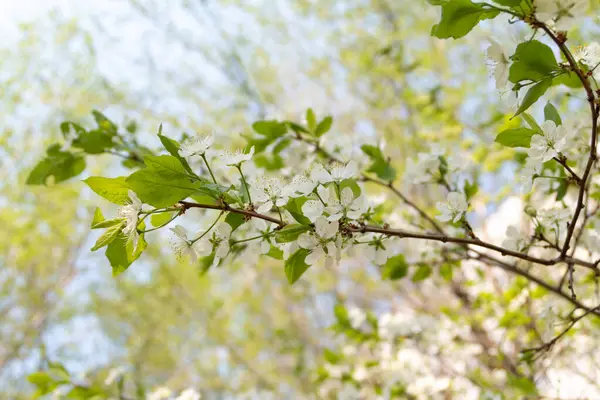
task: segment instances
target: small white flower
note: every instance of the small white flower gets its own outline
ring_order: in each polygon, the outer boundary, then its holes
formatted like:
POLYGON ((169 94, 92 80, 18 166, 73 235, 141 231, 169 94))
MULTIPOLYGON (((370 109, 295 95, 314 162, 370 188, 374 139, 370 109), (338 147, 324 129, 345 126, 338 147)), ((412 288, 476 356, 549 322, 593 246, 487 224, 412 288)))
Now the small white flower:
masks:
POLYGON ((159 387, 151 393, 147 395, 146 400, 166 400, 170 398, 172 394, 171 390, 169 388, 165 387, 159 387))
POLYGON ((211 240, 215 254, 214 265, 218 265, 221 259, 225 258, 229 254, 230 246, 229 242, 230 236, 232 232, 232 227, 228 223, 224 222, 219 222, 214 229, 213 236, 211 240))
POLYGON ((310 221, 314 223, 317 218, 323 215, 324 209, 325 209, 323 205, 320 200, 309 200, 304 203, 302 207, 302 211, 303 215, 307 217, 310 221))
POLYGON ((334 243, 333 239, 336 237, 339 227, 338 221, 332 222, 328 221, 325 217, 321 216, 316 219, 315 224, 315 232, 304 233, 299 236, 297 242, 300 247, 311 251, 305 259, 306 264, 312 265, 324 258, 327 267, 339 262, 341 256, 341 243, 337 239, 334 243))
POLYGON ((176 239, 173 245, 177 254, 183 256, 187 256, 193 264, 196 264, 199 256, 204 256, 210 254, 210 250, 205 246, 203 247, 203 242, 198 242, 192 243, 188 236, 186 229, 180 225, 178 225, 173 228, 169 229, 176 235, 176 239))
POLYGON ((542 165, 540 161, 534 159, 528 158, 525 165, 522 169, 519 174, 519 178, 521 190, 522 193, 527 193, 531 191, 534 178, 541 173, 542 165))
POLYGON ((359 329, 362 324, 366 321, 367 316, 365 312, 361 309, 357 307, 353 306, 352 306, 348 308, 348 315, 350 322, 351 326, 355 329, 359 329))
POLYGON ((331 215, 327 219, 333 221, 339 221, 344 215, 348 218, 354 220, 359 219, 366 210, 366 205, 363 195, 355 198, 352 189, 347 187, 341 191, 340 201, 330 202, 324 210, 331 215))
POLYGON ((127 204, 118 209, 117 214, 119 218, 124 218, 126 222, 123 232, 134 245, 134 252, 137 247, 139 240, 139 234, 137 230, 137 227, 139 219, 139 214, 142 210, 142 202, 132 190, 128 190, 129 200, 127 204))
POLYGON ((322 165, 318 164, 311 172, 310 177, 311 180, 322 184, 333 182, 339 183, 347 179, 355 177, 358 173, 358 166, 355 161, 351 161, 344 165, 345 164, 336 163, 328 170, 322 165))
POLYGON ((528 244, 526 235, 521 232, 519 228, 513 225, 509 225, 506 231, 506 237, 502 245, 505 248, 515 251, 522 251, 526 248, 528 244))
POLYGON ((234 152, 226 151, 222 152, 221 157, 224 164, 228 166, 239 166, 244 162, 249 161, 252 157, 255 150, 253 145, 249 152, 245 154, 242 149, 238 149, 234 152))
POLYGON ((204 135, 196 134, 196 135, 187 139, 182 143, 180 151, 180 155, 183 157, 200 156, 204 155, 208 149, 213 143, 214 139, 212 134, 204 135))
POLYGON ((108 375, 104 382, 105 385, 109 386, 111 385, 121 378, 124 374, 126 370, 124 367, 120 366, 121 367, 114 368, 110 370, 108 375))
POLYGON ((554 23, 554 28, 559 31, 568 31, 577 21, 577 19, 585 15, 589 3, 588 0, 534 0, 535 10, 535 14, 537 19, 543 22, 550 23, 554 23))
POLYGON ((365 366, 361 365, 359 365, 354 371, 352 375, 353 379, 354 379, 359 382, 361 382, 367 379, 370 375, 368 370, 365 366))
POLYGON ((434 175, 439 175, 439 170, 441 162, 440 159, 440 155, 433 153, 419 153, 417 161, 412 163, 407 163, 406 170, 404 177, 407 183, 414 184, 419 184, 431 181, 434 175))
POLYGON ((597 67, 600 62, 600 43, 594 42, 589 45, 579 47, 575 53, 574 56, 577 60, 582 62, 591 68, 597 67))
POLYGON ((283 190, 283 194, 293 198, 302 196, 306 196, 312 193, 315 188, 319 183, 311 179, 304 174, 300 174, 295 176, 292 180, 283 190))
POLYGON ((491 44, 487 51, 487 56, 493 68, 496 84, 496 88, 500 90, 505 88, 508 83, 509 72, 509 68, 510 62, 503 49, 497 42, 490 38, 489 40, 491 44))
POLYGON ((390 255, 389 250, 381 245, 372 244, 367 246, 363 249, 364 255, 368 260, 378 265, 382 265, 385 264, 390 255))
POLYGON ((196 391, 195 390, 190 388, 191 389, 187 389, 182 392, 181 392, 179 396, 174 399, 176 400, 199 400, 201 399, 201 395, 196 391))
POLYGON ((537 134, 532 136, 531 143, 528 153, 529 157, 535 160, 539 160, 542 162, 546 162, 557 156, 559 152, 564 151, 567 147, 567 133, 565 127, 561 125, 557 127, 553 121, 549 120, 544 122, 542 126, 543 134, 537 134))
POLYGON ((453 224, 459 221, 468 209, 468 204, 465 195, 461 193, 457 192, 450 192, 447 197, 447 203, 437 202, 437 208, 442 214, 436 217, 439 221, 446 222, 452 220, 453 224))
POLYGON ((553 209, 548 209, 539 211, 538 214, 540 220, 543 224, 547 226, 552 226, 557 225, 560 227, 565 226, 571 217, 571 213, 568 208, 560 209, 555 208, 553 209))
POLYGON ((283 256, 284 260, 286 260, 297 251, 299 247, 297 242, 295 241, 293 242, 281 243, 277 243, 276 245, 279 249, 283 251, 283 256))
POLYGON ((283 194, 283 184, 278 178, 267 178, 263 177, 256 180, 250 188, 251 196, 254 203, 258 206, 257 211, 264 214, 272 209, 274 205, 278 207, 281 207, 286 205, 288 201, 288 196, 283 194))

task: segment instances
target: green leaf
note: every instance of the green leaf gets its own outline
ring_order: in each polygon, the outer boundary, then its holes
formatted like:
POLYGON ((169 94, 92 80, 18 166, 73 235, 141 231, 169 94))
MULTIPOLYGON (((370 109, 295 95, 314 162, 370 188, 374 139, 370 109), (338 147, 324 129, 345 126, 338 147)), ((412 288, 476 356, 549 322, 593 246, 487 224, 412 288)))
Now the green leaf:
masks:
POLYGON ((532 81, 545 80, 551 72, 560 68, 550 47, 536 40, 532 40, 518 45, 515 53, 511 58, 513 61, 509 71, 509 80, 514 83, 526 80, 532 81))
POLYGON ((284 123, 291 129, 295 132, 298 133, 310 133, 307 129, 300 125, 294 122, 290 121, 285 121, 284 123))
POLYGON ((548 88, 552 86, 552 78, 546 78, 534 85, 528 90, 521 103, 519 108, 513 117, 513 118, 526 110, 532 105, 546 92, 548 88))
POLYGON ((477 193, 479 188, 477 182, 472 183, 472 184, 467 180, 466 179, 463 186, 463 190, 468 201, 477 193))
POLYGON ((155 227, 161 226, 165 224, 170 221, 173 217, 174 216, 174 212, 163 212, 165 213, 160 213, 152 214, 150 218, 151 222, 151 224, 155 227))
POLYGON ((400 254, 393 257, 389 258, 385 264, 382 268, 382 279, 396 280, 400 279, 407 275, 408 267, 404 255, 400 254))
POLYGON ((575 72, 571 71, 564 71, 564 72, 555 78, 554 77, 553 84, 558 85, 562 84, 570 88, 576 88, 574 89, 580 88, 583 86, 581 81, 575 72))
MULTIPOLYGON (((107 247, 105 254, 109 261, 113 270, 113 276, 117 276, 128 269, 131 264, 138 259, 147 246, 143 233, 140 235, 138 246, 135 252, 133 250, 133 245, 124 235, 120 235, 112 242, 107 247)), ((143 230, 143 226, 139 227, 143 230)))
POLYGON ((287 126, 285 123, 274 120, 265 120, 256 122, 252 126, 253 130, 258 133, 268 138, 272 141, 284 135, 287 131, 287 126))
POLYGON ((60 129, 63 134, 64 138, 67 139, 70 135, 72 129, 76 132, 76 137, 80 136, 86 133, 86 130, 78 124, 69 121, 65 121, 60 124, 60 129))
POLYGON ((322 120, 319 123, 316 128, 315 133, 316 137, 320 137, 322 136, 330 130, 333 122, 333 118, 331 116, 327 116, 322 120))
POLYGON ((455 0, 441 4, 442 10, 442 14, 440 22, 432 28, 431 35, 440 38, 449 38, 451 37, 456 39, 464 36, 472 30, 481 20, 494 18, 499 14, 498 10, 485 9, 483 5, 474 3, 468 0, 455 0))
POLYGON ((96 207, 91 225, 91 229, 94 229, 94 226, 104 221, 105 221, 105 219, 101 210, 99 207, 96 207))
POLYGON ((300 249, 291 256, 286 260, 285 265, 285 273, 289 283, 292 284, 296 282, 309 267, 309 265, 305 263, 305 259, 309 252, 309 250, 305 249, 300 249))
POLYGON ((265 254, 268 256, 278 260, 283 260, 283 258, 284 254, 282 250, 272 245, 271 244, 269 252, 265 254))
POLYGON ((518 147, 529 148, 532 136, 539 133, 534 130, 522 127, 518 128, 508 129, 503 131, 496 137, 495 141, 505 146, 510 147, 518 147))
POLYGON ((302 207, 306 201, 309 200, 305 197, 300 197, 298 198, 291 198, 285 207, 295 220, 301 224, 305 225, 309 225, 311 223, 309 219, 303 215, 302 211, 302 207))
POLYGON ((316 117, 314 111, 310 107, 306 112, 306 119, 308 128, 310 132, 315 133, 317 125, 316 121, 316 117))
POLYGON ((569 184, 569 181, 566 179, 560 179, 560 184, 557 190, 556 195, 556 201, 560 201, 563 199, 567 192, 569 184))
POLYGON ((448 282, 452 280, 453 274, 453 265, 449 263, 445 263, 440 267, 439 272, 441 277, 448 282))
POLYGON ((115 204, 123 205, 128 203, 130 200, 128 193, 130 189, 125 177, 110 178, 100 177, 90 177, 83 181, 85 183, 96 193, 102 197, 115 204))
POLYGON ((112 227, 119 224, 123 223, 124 219, 122 218, 114 218, 116 219, 104 220, 102 221, 92 225, 91 229, 99 229, 112 227))
POLYGON ((203 185, 197 178, 189 175, 178 160, 172 156, 162 155, 164 156, 147 156, 145 160, 147 168, 138 171, 129 176, 126 180, 127 184, 132 188, 143 202, 158 208, 168 206, 176 203, 184 199, 194 192, 200 190, 203 185))
POLYGON ((519 390, 522 394, 534 396, 538 394, 537 388, 534 382, 529 379, 525 377, 517 377, 513 375, 508 375, 508 386, 512 387, 519 390))
POLYGON ((556 125, 557 126, 561 126, 562 122, 560 115, 557 109, 549 102, 548 101, 546 105, 544 108, 544 114, 545 120, 549 120, 553 121, 556 125))
POLYGON ((393 181, 396 177, 396 171, 389 163, 385 158, 382 152, 378 147, 370 145, 364 145, 360 147, 364 153, 373 161, 373 163, 366 172, 371 172, 376 174, 380 178, 387 181, 393 181))
POLYGON ((492 0, 496 3, 504 6, 511 7, 515 7, 519 6, 522 0, 492 0))
POLYGON ((112 139, 113 135, 101 130, 93 130, 79 135, 72 143, 73 147, 82 149, 89 154, 99 154, 104 153, 108 149, 115 147, 115 144, 112 139))
POLYGON ((278 243, 283 243, 292 242, 296 240, 301 234, 310 230, 310 226, 297 224, 290 224, 285 226, 280 230, 275 233, 275 238, 278 243))
POLYGON ((94 119, 96 122, 100 130, 106 131, 112 134, 116 134, 118 129, 116 125, 111 121, 103 114, 97 110, 93 110, 92 112, 94 119))
POLYGON ((245 216, 241 214, 229 212, 225 218, 225 222, 229 224, 232 228, 232 232, 234 231, 245 222, 245 216))
POLYGON ((415 272, 413 276, 412 279, 413 282, 418 282, 424 280, 430 276, 432 272, 432 268, 427 264, 420 264, 416 272, 415 272))
POLYGON ((535 130, 535 131, 540 134, 544 134, 542 129, 531 115, 527 113, 522 113, 521 116, 527 123, 530 127, 531 129, 535 130))
POLYGON ((79 175, 85 168, 86 164, 83 157, 67 152, 61 151, 59 144, 48 147, 47 156, 34 167, 27 179, 26 184, 31 185, 40 185, 47 184, 49 179, 53 179, 54 183, 58 183, 79 175))
POLYGON ((178 142, 166 136, 159 134, 158 136, 163 146, 171 155, 177 159, 188 173, 195 175, 192 170, 188 163, 184 158, 179 155, 180 146, 178 142))
POLYGON ((98 239, 95 244, 90 251, 95 251, 103 247, 108 245, 114 241, 121 232, 125 224, 125 220, 121 219, 120 222, 109 227, 98 239))
POLYGON ((350 325, 350 321, 348 312, 346 308, 341 304, 336 304, 334 307, 334 314, 339 324, 345 326, 350 325))

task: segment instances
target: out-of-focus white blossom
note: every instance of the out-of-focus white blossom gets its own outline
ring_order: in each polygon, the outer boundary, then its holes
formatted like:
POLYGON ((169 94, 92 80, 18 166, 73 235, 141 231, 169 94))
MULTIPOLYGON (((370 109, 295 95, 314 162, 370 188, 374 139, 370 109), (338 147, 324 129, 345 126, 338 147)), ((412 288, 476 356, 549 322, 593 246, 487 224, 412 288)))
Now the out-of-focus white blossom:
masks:
POLYGON ((442 214, 436 217, 439 220, 443 222, 451 221, 454 223, 458 222, 461 219, 468 209, 468 204, 465 196, 463 193, 455 192, 450 192, 447 197, 447 203, 437 202, 437 208, 442 214))
POLYGON ((179 153, 182 157, 203 156, 213 143, 214 139, 213 134, 206 135, 196 134, 196 135, 187 139, 182 143, 180 148, 179 153))

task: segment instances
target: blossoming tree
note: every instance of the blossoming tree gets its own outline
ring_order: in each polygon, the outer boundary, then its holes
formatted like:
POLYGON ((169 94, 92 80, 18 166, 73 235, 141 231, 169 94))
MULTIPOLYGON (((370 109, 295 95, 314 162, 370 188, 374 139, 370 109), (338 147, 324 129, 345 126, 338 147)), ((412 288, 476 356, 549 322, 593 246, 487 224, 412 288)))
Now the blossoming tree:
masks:
MULTIPOLYGON (((519 43, 511 55, 492 38, 486 53, 499 91, 510 91, 517 101, 506 128, 497 133, 496 143, 515 150, 515 160, 521 166, 512 183, 518 183, 526 205, 510 212, 520 213, 527 224, 509 226, 502 244, 487 240, 469 215, 475 203, 485 200, 478 187, 483 183, 461 158, 436 145, 410 159, 402 177, 383 147, 371 142, 358 146, 364 155, 361 160, 345 159, 342 153, 323 145, 326 138, 334 133, 334 120, 331 116, 319 117, 309 108, 302 121, 267 119, 254 122, 251 134, 245 135, 246 147, 232 152, 207 131, 178 138, 158 127, 162 151, 154 151, 139 144, 127 126, 124 131, 99 111, 92 112, 96 125, 90 128, 68 120, 60 125, 65 141, 48 147, 46 157, 32 170, 27 182, 32 185, 56 184, 82 174, 88 157, 108 153, 118 157, 132 173, 119 177, 92 176, 84 181, 98 195, 119 207, 114 217, 106 218, 98 207, 90 229, 102 231, 91 251, 103 250, 115 276, 131 268, 148 246, 146 237, 169 230, 175 253, 206 272, 252 253, 278 261, 288 282, 293 285, 306 274, 339 267, 340 263, 361 256, 379 268, 383 279, 400 280, 412 272, 412 282, 424 282, 437 266, 450 292, 473 317, 482 303, 493 309, 525 307, 547 313, 538 319, 510 310, 501 318, 501 328, 519 338, 516 351, 502 347, 485 326, 488 321, 473 319, 469 328, 478 345, 495 349, 484 358, 487 372, 467 374, 468 363, 453 365, 441 344, 461 336, 462 332, 449 318, 436 318, 399 311, 380 314, 348 305, 336 304, 334 330, 339 336, 339 349, 327 349, 315 374, 318 396, 345 398, 428 398, 442 393, 489 398, 514 398, 544 394, 544 385, 537 385, 538 361, 578 325, 600 317, 600 309, 594 292, 600 265, 598 223, 600 192, 597 180, 597 126, 600 109, 600 89, 596 81, 600 55, 600 44, 573 47, 568 33, 590 6, 586 0, 499 0, 475 3, 469 0, 430 0, 431 6, 441 7, 441 19, 430 32, 438 39, 462 39, 483 20, 508 17, 507 31, 519 22, 529 28, 529 38, 519 43), (454 269, 477 275, 482 266, 495 268, 517 278, 505 290, 514 294, 509 301, 484 302, 484 292, 472 296, 452 279, 454 269), (572 118, 548 101, 543 108, 543 121, 527 113, 550 89, 574 97, 572 118), (446 200, 436 203, 437 212, 407 193, 427 184, 445 192, 446 200), (401 219, 393 208, 376 198, 374 188, 389 191, 409 214, 401 219), (540 326, 556 319, 557 314, 567 322, 540 335, 540 326), (410 243, 424 245, 409 264, 410 243), (416 344, 434 347, 432 351, 415 354, 416 344), (309 168, 300 168, 303 158, 313 161, 309 168), (410 368, 415 359, 428 370, 410 368), (586 102, 589 112, 579 112, 586 102), (190 229, 201 221, 200 230, 190 229)), ((105 380, 105 389, 75 385, 75 389, 98 395, 122 387, 126 377, 117 372, 105 380)), ((73 383, 58 365, 51 373, 38 376, 40 392, 57 387, 46 382, 73 383)), ((160 388, 154 398, 169 398, 176 395, 160 388)), ((196 392, 179 393, 177 399, 198 398, 196 392)), ((471 349, 466 345, 459 350, 467 358, 471 349)))

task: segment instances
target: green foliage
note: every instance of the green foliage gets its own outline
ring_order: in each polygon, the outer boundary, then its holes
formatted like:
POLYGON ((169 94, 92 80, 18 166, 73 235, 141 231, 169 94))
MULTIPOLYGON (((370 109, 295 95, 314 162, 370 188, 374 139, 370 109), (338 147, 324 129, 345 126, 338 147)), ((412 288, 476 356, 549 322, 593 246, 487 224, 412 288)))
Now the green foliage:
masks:
POLYGON ((412 280, 414 282, 418 282, 426 279, 430 276, 432 272, 432 267, 427 264, 420 264, 417 269, 413 275, 412 280))
POLYGON ((305 257, 309 254, 309 250, 305 249, 299 249, 285 261, 285 274, 290 284, 295 283, 310 266, 305 263, 305 257))
POLYGON ((396 280, 400 279, 407 275, 408 269, 408 265, 405 259, 404 255, 400 254, 389 258, 381 270, 382 276, 383 279, 396 280))
POLYGON ((276 232, 275 238, 278 243, 286 243, 295 241, 301 234, 310 230, 310 226, 298 224, 289 224, 284 227, 276 232))
POLYGON ((499 14, 498 10, 487 8, 482 4, 478 3, 474 3, 469 0, 451 0, 443 3, 439 2, 442 8, 442 14, 440 22, 432 28, 431 35, 440 38, 461 38, 467 34, 482 20, 495 18, 499 14))
POLYGON ((86 164, 84 158, 71 152, 61 150, 60 145, 56 144, 48 147, 46 157, 36 165, 27 178, 26 184, 31 185, 43 185, 51 182, 58 183, 67 180, 80 174, 85 168, 86 164))
POLYGON ((125 177, 110 178, 100 177, 89 177, 83 181, 97 194, 115 204, 123 205, 128 203, 130 201, 128 193, 131 189, 127 182, 125 177))
POLYGON ((552 78, 546 78, 541 80, 530 88, 527 92, 522 101, 517 111, 514 116, 516 116, 522 113, 528 109, 532 105, 551 87, 553 82, 552 78))
POLYGON ((495 141, 505 146, 510 147, 518 147, 529 148, 532 136, 539 133, 532 129, 522 127, 518 128, 508 129, 503 131, 497 135, 495 141))
POLYGON ((147 167, 135 172, 126 179, 127 184, 131 187, 143 202, 158 208, 172 205, 194 193, 203 187, 203 182, 197 177, 188 173, 176 157, 166 155, 160 156, 147 156, 144 160, 146 163, 147 167))
MULTIPOLYGON (((140 234, 138 245, 134 252, 133 242, 127 240, 125 236, 121 235, 117 236, 107 247, 105 254, 109 261, 113 272, 113 276, 117 276, 126 271, 131 264, 139 258, 148 245, 145 240, 143 234, 140 234)), ((139 229, 144 229, 141 225, 139 229)))
POLYGON ((125 224, 125 221, 122 219, 120 223, 116 223, 110 226, 106 230, 98 239, 95 244, 90 251, 95 251, 101 248, 110 244, 120 235, 125 224))
POLYGON ((374 173, 380 178, 387 181, 393 181, 396 177, 396 171, 385 158, 382 152, 378 147, 370 145, 364 145, 360 147, 364 153, 372 160, 372 164, 367 171, 374 173))
POLYGON ((509 80, 514 83, 525 81, 539 81, 550 77, 551 74, 560 68, 551 49, 546 45, 536 40, 531 40, 518 45, 514 55, 511 58, 513 62, 510 67, 509 74, 509 80))
MULTIPOLYGON (((164 148, 168 151, 170 155, 178 159, 181 164, 185 169, 188 173, 193 175, 193 172, 187 161, 179 155, 180 146, 178 142, 170 138, 159 133, 158 136, 164 148)), ((162 132, 162 124, 160 130, 158 131, 162 132)))
POLYGON ((545 120, 550 120, 552 121, 558 126, 562 125, 562 121, 560 115, 558 111, 552 104, 553 103, 548 102, 544 108, 544 114, 545 120))

